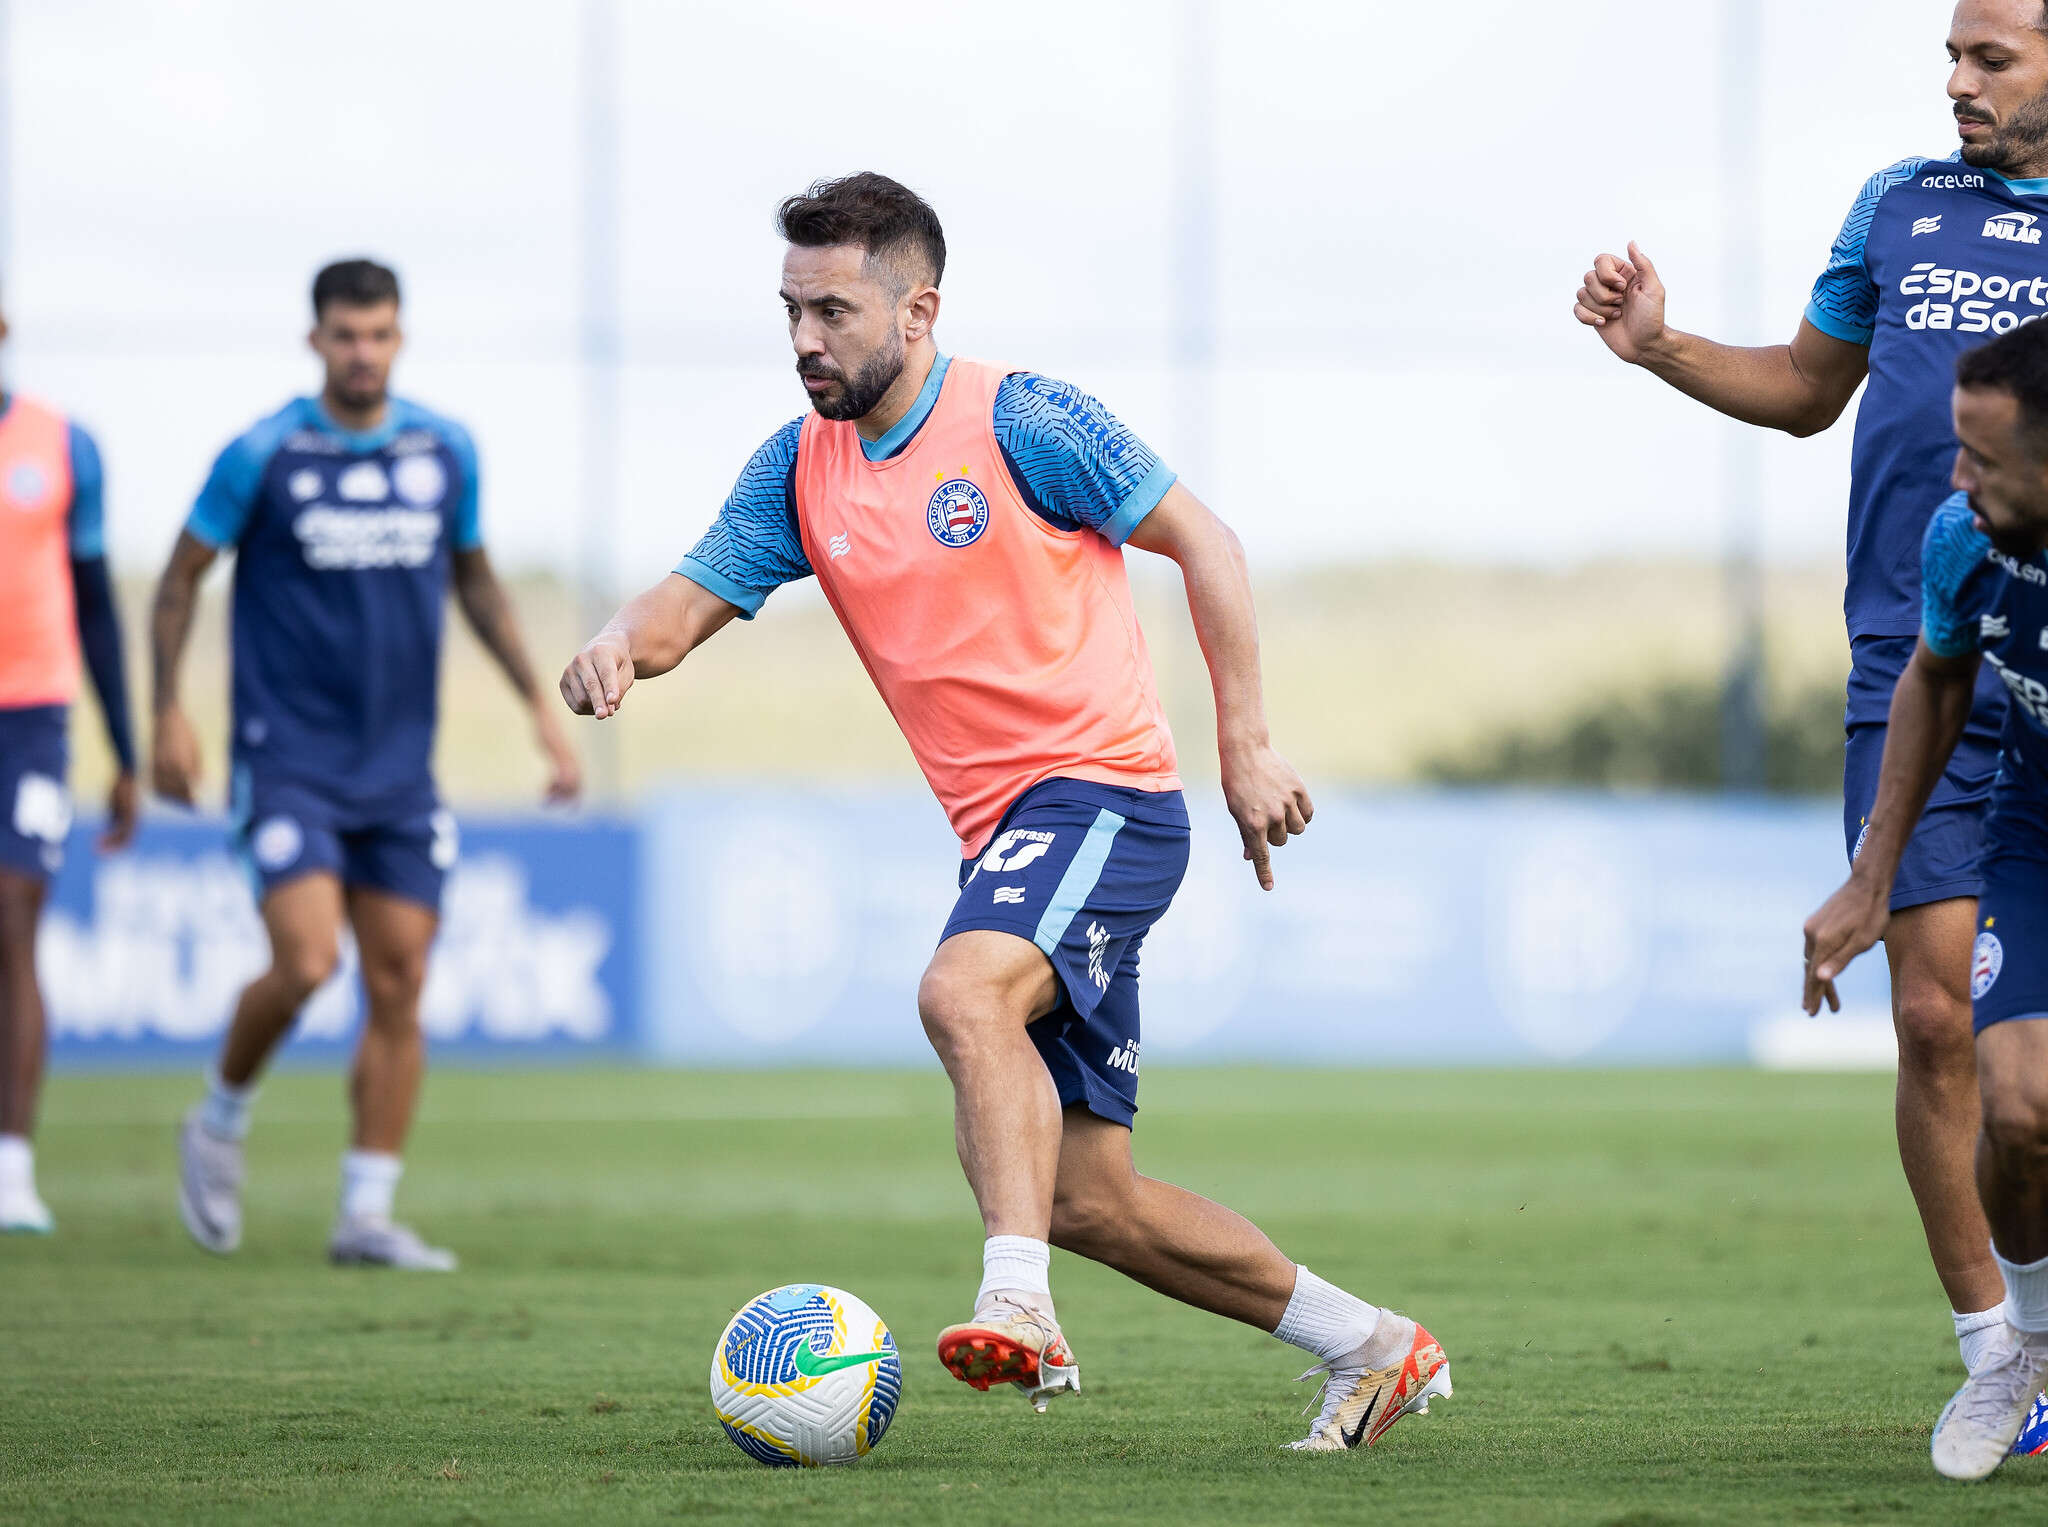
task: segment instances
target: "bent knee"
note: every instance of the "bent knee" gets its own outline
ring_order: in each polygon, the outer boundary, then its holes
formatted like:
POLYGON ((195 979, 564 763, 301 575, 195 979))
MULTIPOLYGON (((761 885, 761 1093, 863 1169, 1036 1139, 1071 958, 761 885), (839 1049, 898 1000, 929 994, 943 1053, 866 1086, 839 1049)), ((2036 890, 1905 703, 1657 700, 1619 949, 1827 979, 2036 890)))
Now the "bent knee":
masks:
POLYGON ((364 959, 362 974, 366 993, 374 1005, 407 1004, 416 999, 423 986, 426 974, 426 959, 424 955, 387 955, 364 959))
POLYGON ((2001 1080, 1986 1087, 1983 1098, 1983 1130, 1993 1149, 2008 1156, 2036 1158, 2048 1157, 2048 1083, 2038 1078, 2001 1080))
POLYGON ((273 967, 275 975, 299 1000, 305 999, 332 977, 339 965, 339 948, 336 939, 295 944, 274 953, 273 967))
POLYGON ((919 1017, 929 1039, 942 1053, 972 1043, 977 1036, 1002 1027, 1020 1025, 1028 1015, 1019 1012, 1014 992, 1006 985, 977 972, 954 969, 936 960, 921 980, 918 995, 919 1017))
POLYGON ((1052 1210, 1050 1236, 1053 1245, 1086 1256, 1106 1244, 1131 1222, 1128 1206, 1123 1195, 1095 1184, 1082 1191, 1056 1191, 1052 1210))
POLYGON ((1934 982, 1916 982, 1901 986, 1895 994, 1894 1017, 1902 1067, 1918 1071, 1964 1067, 1971 1065, 1974 1049, 1971 1003, 1966 993, 1952 991, 1934 982))
POLYGON ((968 1041, 980 1016, 988 1014, 990 994, 985 985, 944 969, 935 963, 921 978, 917 999, 919 1017, 927 1037, 942 1054, 968 1041))
POLYGON ((367 1002, 367 1021, 385 1032, 403 1032, 419 1028, 419 1004, 427 973, 427 952, 423 949, 386 949, 360 952, 362 981, 367 1002))

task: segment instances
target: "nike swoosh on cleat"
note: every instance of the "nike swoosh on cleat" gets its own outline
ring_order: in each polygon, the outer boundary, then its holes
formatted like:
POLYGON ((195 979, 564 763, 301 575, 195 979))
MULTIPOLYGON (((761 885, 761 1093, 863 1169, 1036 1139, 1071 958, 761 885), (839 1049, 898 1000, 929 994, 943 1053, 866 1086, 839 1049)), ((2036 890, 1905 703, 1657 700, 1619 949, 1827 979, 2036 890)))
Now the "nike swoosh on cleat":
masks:
POLYGON ((800 1343, 793 1356, 797 1372, 804 1377, 819 1377, 848 1368, 878 1361, 895 1354, 887 1350, 826 1356, 813 1352, 807 1335, 800 1343))
POLYGON ((1340 1427, 1340 1434, 1347 1449, 1357 1447, 1365 1435, 1372 1416, 1385 1391, 1381 1389, 1369 1403, 1359 1421, 1355 1431, 1345 1432, 1340 1427))

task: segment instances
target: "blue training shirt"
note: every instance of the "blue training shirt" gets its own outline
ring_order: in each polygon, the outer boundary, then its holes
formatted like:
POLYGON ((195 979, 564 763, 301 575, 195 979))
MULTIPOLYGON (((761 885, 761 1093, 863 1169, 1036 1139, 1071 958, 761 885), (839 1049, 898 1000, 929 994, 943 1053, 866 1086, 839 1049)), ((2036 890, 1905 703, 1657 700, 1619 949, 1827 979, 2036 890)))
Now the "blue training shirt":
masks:
POLYGON ((414 403, 393 397, 382 425, 370 433, 342 430, 314 398, 299 398, 251 428, 220 453, 187 521, 186 530, 210 546, 237 551, 232 609, 233 755, 236 765, 301 785, 353 807, 405 810, 434 795, 430 766, 444 609, 453 551, 480 545, 475 447, 463 427, 414 403))
POLYGON ((2005 724, 2001 789, 2019 784, 2040 801, 2048 804, 2048 552, 2023 562, 1999 551, 1976 525, 1965 494, 1956 493, 1940 507, 1926 529, 1922 560, 1923 596, 1922 640, 1938 655, 1957 658, 1978 651, 2011 697, 2005 724))
MULTIPOLYGON (((1020 371, 1002 379, 993 406, 992 429, 1020 498, 1041 518, 1063 530, 1090 529, 1121 547, 1177 478, 1137 436, 1094 397, 1064 382, 1020 371)), ((675 570, 753 617, 774 588, 812 575, 797 529, 795 475, 802 418, 783 426, 752 455, 711 528, 675 570)), ((907 448, 937 401, 950 358, 940 355, 909 412, 879 440, 861 443, 869 460, 886 460, 907 448)))
POLYGON ((1854 201, 1804 315, 1818 330, 1869 349, 1869 379, 1855 426, 1848 519, 1845 610, 1850 638, 1912 636, 1919 627, 1919 558, 1928 507, 1946 497, 1956 448, 1949 409, 1956 357, 1964 350, 2048 313, 2048 248, 2042 241, 2048 215, 2048 180, 2012 181, 1965 164, 1956 155, 1944 160, 1904 159, 1870 177, 1854 201))

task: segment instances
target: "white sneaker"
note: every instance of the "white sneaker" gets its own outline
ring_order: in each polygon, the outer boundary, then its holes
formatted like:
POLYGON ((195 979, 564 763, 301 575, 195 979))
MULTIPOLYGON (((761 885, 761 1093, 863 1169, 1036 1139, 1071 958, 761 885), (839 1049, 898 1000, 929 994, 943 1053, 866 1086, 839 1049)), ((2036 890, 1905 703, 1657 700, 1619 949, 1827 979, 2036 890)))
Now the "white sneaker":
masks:
POLYGON ((408 1270, 447 1272, 456 1270, 457 1257, 448 1250, 428 1246, 411 1228, 386 1219, 365 1216, 337 1220, 328 1247, 330 1261, 338 1265, 382 1266, 408 1270))
POLYGON ((185 1117, 179 1140, 180 1162, 179 1207, 182 1220, 193 1240, 205 1250, 224 1255, 238 1249, 242 1234, 241 1192, 245 1174, 243 1142, 224 1139, 205 1129, 200 1121, 201 1108, 195 1107, 185 1117))
POLYGON ((1983 1479, 1995 1471, 2010 1453, 2048 1369, 2048 1346, 2033 1346, 2021 1338, 2010 1351, 1970 1376, 1943 1409, 1932 1435, 1931 1454, 1936 1470, 1946 1477, 1959 1480, 1983 1479))
MULTIPOLYGON (((1427 1414, 1431 1398, 1448 1398, 1452 1392, 1448 1358, 1427 1329, 1389 1311, 1382 1318, 1400 1321, 1407 1332, 1407 1342, 1396 1361, 1377 1369, 1341 1362, 1321 1364, 1301 1376, 1303 1382, 1323 1373, 1322 1407, 1307 1437, 1286 1445, 1298 1451, 1337 1451, 1376 1444, 1397 1421, 1411 1414, 1427 1414)), ((1352 1357, 1360 1359, 1369 1348, 1360 1348, 1352 1357)))
POLYGON ((54 1230, 54 1218, 31 1184, 12 1184, 0 1192, 0 1234, 50 1235, 54 1230))

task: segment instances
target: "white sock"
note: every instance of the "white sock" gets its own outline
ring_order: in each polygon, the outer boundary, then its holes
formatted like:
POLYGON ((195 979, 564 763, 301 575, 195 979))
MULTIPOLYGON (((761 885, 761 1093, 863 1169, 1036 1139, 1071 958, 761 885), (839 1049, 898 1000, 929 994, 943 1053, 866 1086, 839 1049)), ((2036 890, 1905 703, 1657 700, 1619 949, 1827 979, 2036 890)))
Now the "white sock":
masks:
POLYGON ((1051 1302, 1049 1279, 1050 1246, 1046 1241, 1014 1235, 989 1236, 984 1243, 984 1275, 975 1300, 977 1310, 998 1290, 1038 1296, 1049 1309, 1051 1302))
POLYGON ((200 1124, 207 1132, 222 1140, 239 1141, 246 1137, 250 1126, 250 1110, 256 1091, 254 1082, 238 1087, 229 1085, 222 1078, 217 1067, 210 1067, 206 1074, 207 1093, 201 1105, 200 1124))
POLYGON ((2006 1327, 2005 1307, 2003 1303, 1978 1313, 1952 1312, 1955 1331, 1966 1370, 1974 1375, 1984 1363, 1994 1357, 2003 1345, 2001 1338, 2006 1327))
POLYGON ((34 1191, 33 1147, 26 1136, 8 1134, 0 1136, 0 1190, 8 1189, 34 1191))
POLYGON ((1304 1266, 1298 1266, 1295 1286, 1286 1309, 1273 1334, 1279 1339, 1299 1347, 1327 1362, 1338 1362, 1365 1347, 1380 1327, 1383 1311, 1316 1276, 1304 1266))
POLYGON ((403 1160, 395 1154, 350 1150, 342 1158, 341 1218, 390 1220, 397 1185, 403 1170, 403 1160))
POLYGON ((2007 1321, 2026 1338, 2030 1346, 2048 1345, 2048 1257, 2030 1264, 2016 1264, 1999 1255, 1994 1244, 1993 1251, 2007 1287, 2007 1298, 2004 1308, 2007 1321))

